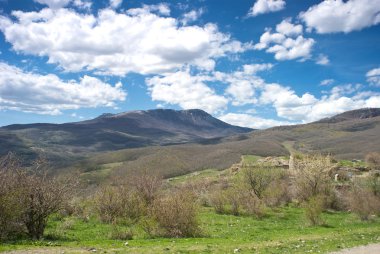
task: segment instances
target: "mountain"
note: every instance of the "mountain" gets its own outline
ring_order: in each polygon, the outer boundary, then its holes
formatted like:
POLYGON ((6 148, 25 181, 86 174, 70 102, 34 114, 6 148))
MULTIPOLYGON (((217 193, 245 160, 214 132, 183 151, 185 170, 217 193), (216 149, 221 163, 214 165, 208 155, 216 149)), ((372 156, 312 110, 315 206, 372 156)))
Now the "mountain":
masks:
POLYGON ((287 156, 292 149, 303 152, 329 153, 340 159, 363 159, 367 153, 374 151, 380 151, 380 108, 374 108, 350 111, 325 119, 311 123, 298 125, 274 127, 264 130, 251 131, 251 129, 232 126, 221 121, 200 110, 186 110, 182 111, 162 110, 135 111, 118 114, 104 114, 94 119, 80 122, 63 124, 40 124, 12 125, 0 128, 0 153, 4 154, 12 150, 32 160, 39 152, 47 154, 49 159, 57 166, 72 164, 80 159, 80 168, 97 168, 97 165, 120 163, 112 172, 117 175, 124 174, 131 169, 152 169, 171 176, 207 168, 216 168, 223 169, 240 160, 241 155, 250 154, 264 156, 287 156))
POLYGON ((221 138, 217 142, 205 144, 184 144, 161 147, 154 146, 139 148, 126 149, 98 154, 87 158, 80 164, 79 169, 91 170, 97 168, 94 172, 88 173, 92 178, 97 177, 104 178, 104 174, 112 179, 128 174, 131 169, 140 170, 153 170, 167 177, 178 175, 209 168, 224 169, 240 161, 242 155, 277 156, 286 156, 293 150, 304 152, 331 154, 338 159, 363 159, 367 153, 374 151, 380 151, 380 120, 379 109, 363 109, 347 112, 333 117, 312 123, 288 126, 282 126, 221 138), (111 170, 108 165, 115 166, 111 170))
POLYGON ((94 119, 80 122, 60 124, 45 124, 41 123, 31 124, 19 124, 11 125, 0 128, 0 140, 1 144, 0 155, 4 155, 9 151, 14 151, 29 158, 35 157, 39 153, 44 153, 55 159, 68 156, 75 156, 92 152, 108 151, 148 146, 177 144, 193 142, 208 142, 232 135, 250 132, 253 129, 234 126, 221 121, 201 110, 196 109, 179 111, 167 109, 146 110, 134 111, 116 114, 104 114, 94 119))

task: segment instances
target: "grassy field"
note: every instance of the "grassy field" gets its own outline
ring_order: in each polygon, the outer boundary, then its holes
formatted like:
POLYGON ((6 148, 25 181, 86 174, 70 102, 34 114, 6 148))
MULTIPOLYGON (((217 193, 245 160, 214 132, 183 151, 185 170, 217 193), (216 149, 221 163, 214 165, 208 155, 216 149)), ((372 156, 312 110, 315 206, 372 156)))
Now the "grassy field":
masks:
MULTIPOLYGON (((304 208, 293 203, 276 208, 266 208, 264 218, 258 219, 253 216, 244 215, 238 216, 216 214, 213 208, 201 206, 198 218, 202 232, 202 236, 197 238, 151 238, 145 233, 140 224, 130 224, 126 223, 115 225, 102 223, 94 214, 87 219, 72 216, 68 217, 63 217, 56 215, 51 216, 42 241, 33 241, 26 238, 11 242, 0 243, 0 252, 21 253, 88 253, 92 252, 103 253, 260 253, 327 253, 340 249, 372 243, 380 242, 380 217, 374 217, 367 221, 362 221, 355 215, 349 212, 327 211, 322 214, 323 226, 310 226, 306 220, 304 208), (131 232, 132 239, 123 238, 126 232, 131 232)), ((165 190, 170 192, 174 188, 184 185, 206 182, 210 185, 216 184, 222 179, 236 180, 239 174, 235 174, 229 170, 208 169, 170 178, 165 181, 165 190)), ((105 164, 93 171, 86 173, 87 180, 94 181, 122 164, 121 162, 105 164)), ((253 155, 242 155, 241 160, 242 164, 249 164, 254 163, 262 157, 253 155)), ((340 160, 339 164, 348 164, 353 162, 340 160)))
POLYGON ((304 219, 303 208, 288 206, 269 211, 267 216, 260 220, 246 216, 219 215, 214 212, 212 208, 202 208, 199 218, 204 236, 200 238, 168 239, 163 238, 149 239, 139 227, 118 226, 119 230, 134 231, 133 240, 113 240, 111 236, 114 230, 112 225, 100 223, 95 217, 86 222, 78 218, 71 217, 61 220, 56 217, 50 219, 44 240, 40 241, 21 240, 0 245, 0 251, 35 249, 47 253, 58 253, 62 250, 66 253, 81 253, 90 251, 94 249, 99 253, 192 253, 196 252, 205 253, 234 253, 234 251, 241 253, 295 253, 323 253, 344 248, 380 241, 380 219, 367 222, 363 222, 350 213, 340 212, 329 212, 322 214, 326 225, 315 227, 308 226, 304 219), (124 245, 128 241, 128 246, 124 245))

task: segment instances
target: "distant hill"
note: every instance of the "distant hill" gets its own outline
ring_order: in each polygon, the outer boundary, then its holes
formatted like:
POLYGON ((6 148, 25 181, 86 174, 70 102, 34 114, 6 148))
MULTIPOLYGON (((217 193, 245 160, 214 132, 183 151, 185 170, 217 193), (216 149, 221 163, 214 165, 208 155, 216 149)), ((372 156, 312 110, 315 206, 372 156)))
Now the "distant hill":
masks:
POLYGON ((334 123, 359 119, 364 119, 376 117, 380 116, 380 109, 378 108, 364 108, 366 109, 361 109, 349 111, 345 112, 329 118, 322 119, 316 122, 323 123, 334 123))
POLYGON ((253 129, 234 126, 221 121, 201 110, 196 109, 190 110, 183 110, 158 109, 143 111, 133 111, 116 114, 104 114, 94 119, 80 122, 60 124, 45 124, 41 123, 31 124, 19 124, 11 125, 0 128, 0 155, 5 155, 9 150, 30 158, 34 157, 39 153, 48 154, 50 159, 56 159, 87 154, 93 152, 108 151, 149 146, 201 142, 205 142, 237 134, 249 132, 253 129))
POLYGON ((98 171, 116 176, 123 175, 132 169, 138 170, 142 169, 155 170, 166 176, 172 176, 208 168, 224 169, 239 161, 241 155, 250 154, 265 156, 273 156, 288 155, 291 149, 303 152, 329 153, 339 159, 363 159, 367 153, 374 151, 380 151, 380 109, 362 109, 343 113, 330 118, 307 124, 274 127, 264 130, 254 130, 232 126, 221 121, 200 110, 186 110, 182 111, 164 110, 135 111, 118 114, 106 114, 94 119, 81 122, 56 125, 50 124, 11 125, 0 129, 1 154, 11 150, 22 154, 29 159, 41 152, 47 154, 54 165, 58 166, 75 164, 82 170, 100 169, 97 165, 113 164, 118 166, 109 171, 98 171))
POLYGON ((376 114, 380 109, 363 109, 344 113, 331 118, 307 124, 274 127, 266 130, 258 130, 251 132, 222 138, 204 143, 174 145, 162 147, 154 146, 139 148, 126 149, 98 154, 94 156, 90 156, 75 167, 88 173, 84 173, 92 183, 106 179, 119 178, 134 170, 151 170, 167 177, 175 176, 209 168, 224 169, 241 160, 241 156, 249 154, 263 156, 288 156, 291 150, 316 153, 330 154, 339 159, 363 159, 367 153, 374 151, 380 151, 380 116, 376 114))

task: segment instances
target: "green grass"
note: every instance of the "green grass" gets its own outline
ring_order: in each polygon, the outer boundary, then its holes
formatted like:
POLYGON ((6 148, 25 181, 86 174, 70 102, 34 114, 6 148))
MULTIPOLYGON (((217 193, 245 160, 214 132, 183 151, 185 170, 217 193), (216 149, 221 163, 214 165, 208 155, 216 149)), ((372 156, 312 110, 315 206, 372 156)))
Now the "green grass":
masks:
POLYGON ((339 166, 346 167, 356 168, 357 167, 362 168, 360 167, 365 167, 368 165, 363 161, 358 161, 344 160, 340 160, 338 163, 339 166))
POLYGON ((216 179, 221 175, 225 174, 227 170, 207 169, 206 170, 198 171, 189 174, 181 175, 183 176, 173 177, 168 179, 171 184, 174 185, 184 183, 193 183, 195 182, 204 180, 206 178, 212 179, 216 179))
MULTIPOLYGON (((310 227, 305 222, 302 208, 292 207, 284 207, 268 212, 267 216, 260 220, 247 216, 218 215, 210 208, 202 208, 199 217, 204 236, 200 238, 168 239, 162 238, 148 239, 142 230, 136 226, 131 228, 135 233, 133 240, 128 240, 128 246, 124 246, 125 241, 119 240, 110 240, 110 234, 113 226, 101 223, 95 218, 91 218, 87 223, 78 218, 72 218, 64 219, 73 221, 67 227, 63 226, 66 222, 52 218, 45 233, 47 239, 40 241, 21 240, 0 245, 0 251, 19 249, 42 248, 65 250, 65 253, 76 253, 91 248, 96 248, 101 253, 192 253, 196 252, 209 253, 233 253, 234 249, 240 248, 240 253, 295 253, 318 252, 323 253, 344 248, 380 241, 380 220, 376 219, 369 222, 362 222, 354 215, 344 212, 330 212, 322 214, 326 226, 310 227)), ((129 226, 117 226, 121 229, 129 230, 129 226)))
POLYGON ((242 155, 242 160, 243 164, 250 164, 255 163, 258 159, 262 158, 260 156, 252 155, 242 155))

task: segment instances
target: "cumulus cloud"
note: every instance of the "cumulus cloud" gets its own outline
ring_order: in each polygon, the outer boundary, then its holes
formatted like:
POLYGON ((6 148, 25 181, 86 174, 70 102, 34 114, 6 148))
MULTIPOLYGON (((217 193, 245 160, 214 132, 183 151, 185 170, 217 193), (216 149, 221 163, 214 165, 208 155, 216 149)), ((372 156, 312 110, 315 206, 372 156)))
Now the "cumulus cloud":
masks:
POLYGON ((291 120, 298 121, 302 120, 306 117, 305 112, 309 111, 313 104, 317 102, 317 99, 312 95, 308 93, 304 94, 300 97, 296 95, 295 91, 287 87, 284 87, 278 84, 267 84, 264 88, 261 94, 260 99, 261 104, 272 104, 275 109, 276 109, 278 116, 291 120))
POLYGON ((250 10, 249 11, 248 16, 255 16, 271 12, 276 12, 281 10, 285 8, 286 2, 283 0, 257 0, 250 10))
POLYGON ((114 86, 93 77, 85 76, 78 81, 64 81, 55 75, 51 74, 47 75, 42 75, 34 73, 26 72, 16 67, 0 62, 0 110, 12 110, 42 114, 49 114, 53 115, 60 114, 62 110, 105 106, 110 107, 114 106, 116 102, 125 100, 127 94, 122 88, 122 84, 118 83, 114 86))
POLYGON ((367 72, 366 77, 367 77, 367 81, 372 85, 378 87, 380 87, 380 68, 376 68, 367 72))
POLYGON ((287 121, 280 121, 271 119, 267 119, 256 116, 254 116, 249 114, 233 113, 229 113, 219 117, 219 119, 223 121, 234 125, 248 127, 255 129, 264 129, 275 126, 285 125, 289 125, 294 124, 294 123, 287 121))
POLYGON ((209 23, 203 26, 180 26, 176 19, 164 15, 170 15, 170 9, 164 4, 150 6, 146 5, 141 8, 127 10, 125 13, 118 13, 111 9, 100 10, 97 15, 79 13, 71 9, 60 9, 54 10, 46 8, 36 12, 12 11, 13 19, 0 15, 0 29, 4 34, 5 38, 16 52, 39 56, 46 56, 49 63, 57 64, 66 71, 75 72, 86 70, 95 71, 101 74, 124 76, 128 73, 132 72, 144 74, 158 74, 177 70, 187 64, 203 69, 212 70, 215 65, 215 59, 231 54, 241 53, 251 48, 251 43, 244 44, 238 41, 231 39, 229 35, 219 32, 217 25, 209 23))
POLYGON ((192 10, 184 14, 183 15, 182 20, 181 18, 181 23, 184 25, 186 25, 199 19, 199 18, 203 13, 204 12, 202 8, 197 10, 192 10))
POLYGON ((312 48, 315 42, 312 38, 304 38, 302 34, 303 32, 303 28, 301 24, 296 25, 292 24, 290 19, 286 19, 276 26, 276 30, 274 33, 270 28, 260 36, 260 42, 253 46, 257 50, 261 50, 266 49, 266 52, 275 54, 275 59, 280 60, 286 60, 299 59, 304 60, 310 58, 311 54, 312 48))
POLYGON ((380 22, 380 0, 351 0, 347 1, 339 0, 326 0, 318 4, 310 7, 307 11, 300 14, 300 18, 305 22, 308 28, 317 30, 315 31, 321 34, 342 32, 347 33, 360 30, 364 28, 379 24, 380 22))
POLYGON ((255 90, 263 86, 265 81, 256 75, 257 71, 258 72, 270 70, 273 66, 272 64, 252 64, 248 65, 243 65, 242 71, 238 71, 231 73, 214 72, 214 76, 215 80, 229 84, 224 93, 230 98, 232 105, 236 106, 240 106, 248 104, 256 103, 258 101, 255 97, 255 90))
POLYGON ((379 107, 380 103, 380 93, 366 91, 362 92, 359 91, 362 86, 359 84, 348 84, 346 85, 333 87, 328 93, 320 98, 317 98, 313 95, 306 93, 301 96, 298 96, 295 91, 290 88, 284 87, 278 84, 267 84, 261 94, 260 101, 262 105, 271 105, 275 108, 277 115, 286 119, 306 123, 335 115, 350 110, 368 107, 379 107))
POLYGON ((330 62, 329 58, 326 55, 320 54, 316 60, 316 63, 320 65, 328 65, 330 62))
MULTIPOLYGON (((184 109, 195 108, 200 108, 210 113, 221 115, 221 119, 229 123, 256 128, 264 128, 279 125, 299 123, 306 123, 335 115, 350 110, 368 107, 378 107, 380 103, 380 93, 364 90, 362 84, 349 84, 331 87, 328 91, 323 91, 320 98, 310 93, 298 94, 291 88, 275 83, 268 83, 257 74, 261 71, 267 71, 273 68, 273 64, 252 64, 242 66, 239 70, 229 73, 219 71, 195 73, 188 68, 174 73, 168 73, 147 79, 148 90, 153 100, 173 105, 177 105, 184 109), (230 103, 235 106, 247 105, 265 107, 273 107, 278 117, 285 120, 266 119, 254 116, 247 112, 243 114, 232 113, 222 114, 230 103), (211 86, 219 86, 218 92, 211 86), (224 93, 219 92, 224 87, 224 93)), ((329 79, 320 82, 324 85, 331 85, 335 80, 329 79)), ((378 70, 368 72, 370 77, 378 74, 378 70)))
POLYGON ((148 85, 148 91, 149 91, 153 101, 159 101, 173 105, 178 105, 184 109, 189 109, 198 108, 210 113, 216 113, 221 112, 227 108, 228 101, 225 97, 216 94, 215 90, 209 87, 205 82, 214 80, 211 76, 195 75, 191 75, 189 69, 172 73, 168 73, 162 76, 155 76, 146 80, 146 84, 148 85))

